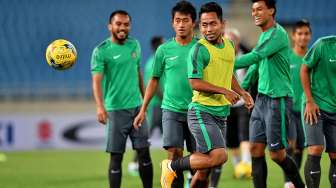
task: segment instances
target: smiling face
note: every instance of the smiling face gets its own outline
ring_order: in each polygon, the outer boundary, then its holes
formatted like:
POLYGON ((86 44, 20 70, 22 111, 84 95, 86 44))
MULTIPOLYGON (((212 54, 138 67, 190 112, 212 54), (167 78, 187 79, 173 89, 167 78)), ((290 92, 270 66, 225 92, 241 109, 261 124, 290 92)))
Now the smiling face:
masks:
POLYGON ((222 36, 224 28, 224 22, 220 20, 215 12, 205 12, 204 14, 203 12, 200 18, 200 22, 199 27, 202 34, 208 41, 212 43, 216 43, 221 36, 222 36))
POLYGON ((252 6, 252 16, 254 19, 255 25, 260 27, 264 27, 264 26, 268 25, 268 23, 274 19, 273 16, 275 10, 272 8, 268 8, 265 2, 263 1, 256 1, 258 2, 254 2, 252 6))
POLYGON ((173 27, 177 37, 185 38, 191 35, 192 35, 194 26, 195 25, 194 22, 193 22, 190 14, 185 14, 178 12, 176 12, 173 19, 172 23, 172 27, 173 27))
POLYGON ((293 32, 292 37, 292 39, 295 45, 301 48, 307 48, 309 41, 310 43, 311 37, 311 32, 309 28, 310 27, 304 26, 300 27, 299 27, 293 32))
POLYGON ((127 39, 129 31, 131 27, 130 19, 128 15, 121 14, 117 14, 112 17, 111 22, 108 26, 108 28, 112 35, 113 40, 114 40, 119 43, 121 43, 125 41, 127 39))

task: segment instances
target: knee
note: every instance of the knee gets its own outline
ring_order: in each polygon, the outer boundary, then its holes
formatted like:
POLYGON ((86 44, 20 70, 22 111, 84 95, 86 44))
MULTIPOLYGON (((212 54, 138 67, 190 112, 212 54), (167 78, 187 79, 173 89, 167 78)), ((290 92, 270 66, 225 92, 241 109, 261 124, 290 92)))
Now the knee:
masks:
POLYGON ((308 154, 312 155, 319 156, 323 153, 324 147, 321 145, 315 145, 313 146, 309 146, 308 149, 308 154))
POLYGON ((183 150, 180 148, 169 148, 168 151, 168 159, 173 160, 175 160, 179 158, 183 157, 183 150))
POLYGON ((260 157, 265 156, 265 144, 259 143, 251 143, 250 146, 250 152, 252 157, 260 157))
POLYGON ((224 151, 222 152, 221 152, 215 155, 211 156, 209 162, 211 167, 221 166, 222 165, 227 161, 228 157, 226 152, 224 151))
POLYGON ((274 162, 278 163, 283 161, 286 157, 286 153, 285 149, 281 149, 283 150, 274 151, 270 151, 270 157, 274 162))
POLYGON ((329 158, 332 160, 336 160, 336 153, 332 152, 329 153, 329 158))
POLYGON ((149 153, 149 148, 143 148, 135 150, 137 151, 139 163, 147 163, 151 162, 150 151, 149 153))

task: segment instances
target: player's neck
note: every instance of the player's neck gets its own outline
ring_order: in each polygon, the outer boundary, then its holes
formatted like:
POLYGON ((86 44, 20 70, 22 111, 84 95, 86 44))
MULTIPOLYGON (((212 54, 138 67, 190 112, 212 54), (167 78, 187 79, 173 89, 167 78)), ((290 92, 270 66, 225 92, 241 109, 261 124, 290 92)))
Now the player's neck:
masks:
POLYGON ((193 35, 188 35, 190 36, 183 37, 179 36, 175 36, 175 40, 178 44, 182 45, 186 45, 190 43, 192 41, 193 37, 193 35))
POLYGON ((296 45, 294 45, 293 50, 295 53, 296 54, 299 56, 303 57, 306 53, 308 48, 307 47, 303 47, 296 45))
POLYGON ((276 23, 274 19, 272 19, 265 24, 266 25, 261 26, 262 33, 263 32, 264 32, 268 30, 269 28, 273 27, 276 23))
POLYGON ((120 45, 123 45, 127 39, 123 40, 119 40, 112 36, 111 39, 112 42, 120 45))

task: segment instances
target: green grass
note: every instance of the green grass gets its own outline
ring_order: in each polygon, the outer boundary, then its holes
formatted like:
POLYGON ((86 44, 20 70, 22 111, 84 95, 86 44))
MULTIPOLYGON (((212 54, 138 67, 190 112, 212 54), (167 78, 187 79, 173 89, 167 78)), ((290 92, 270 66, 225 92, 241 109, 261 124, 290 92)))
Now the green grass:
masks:
MULTIPOLYGON (((97 188, 108 187, 106 174, 109 159, 107 154, 101 151, 51 151, 18 152, 11 152, 5 153, 8 158, 6 162, 0 162, 0 188, 53 188, 57 187, 68 188, 97 188)), ((252 187, 252 180, 237 180, 233 178, 233 170, 230 160, 224 166, 219 187, 232 188, 245 188, 252 187)), ((134 177, 127 174, 127 164, 132 158, 133 152, 129 151, 125 154, 123 165, 123 171, 122 188, 139 188, 141 184, 139 177, 134 177)), ((283 187, 283 178, 281 170, 275 163, 268 161, 268 188, 276 188, 283 187)), ((160 171, 159 165, 160 161, 166 157, 164 150, 152 149, 152 156, 154 167, 154 188, 160 187, 159 181, 160 171)), ((329 187, 328 178, 328 160, 327 155, 323 155, 321 163, 322 169, 321 187, 329 187)))

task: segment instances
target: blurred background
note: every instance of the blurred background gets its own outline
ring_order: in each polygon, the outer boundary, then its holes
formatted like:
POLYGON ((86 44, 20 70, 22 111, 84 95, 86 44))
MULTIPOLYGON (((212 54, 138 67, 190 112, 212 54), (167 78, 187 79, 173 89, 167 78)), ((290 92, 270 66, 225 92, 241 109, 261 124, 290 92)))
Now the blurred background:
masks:
MULTIPOLYGON (((97 148, 103 150, 104 146, 104 126, 98 126, 95 115, 95 106, 92 99, 90 65, 90 59, 93 48, 110 35, 107 29, 108 18, 111 12, 118 9, 124 9, 129 12, 132 18, 132 24, 131 35, 139 40, 142 48, 142 64, 151 56, 150 42, 151 36, 160 35, 168 39, 174 35, 171 25, 171 9, 177 1, 173 0, 160 1, 156 0, 31 0, 0 0, 0 126, 0 152, 9 151, 45 149, 78 149, 97 148), (78 59, 76 63, 71 69, 64 71, 57 71, 48 66, 45 59, 45 51, 49 43, 60 38, 69 40, 77 47, 78 59)), ((310 46, 317 38, 336 33, 336 17, 336 0, 278 0, 276 20, 290 31, 291 25, 297 21, 304 18, 310 21, 313 33, 310 46)), ((254 25, 251 15, 251 2, 247 0, 216 0, 223 8, 228 27, 235 27, 241 32, 242 42, 246 47, 253 47, 256 43, 261 30, 254 25)), ((207 1, 196 0, 190 1, 198 8, 207 1)), ((160 147, 160 136, 154 141, 154 146, 160 147)))
MULTIPOLYGON (((34 122, 37 132, 34 138, 40 134, 38 131, 44 131, 48 126, 51 138, 53 134, 54 124, 67 124, 71 122, 72 117, 66 121, 64 117, 73 115, 84 114, 79 120, 83 119, 85 124, 95 124, 95 108, 92 99, 90 65, 90 59, 93 48, 110 35, 107 29, 108 18, 111 12, 117 9, 126 9, 132 17, 132 24, 131 35, 139 40, 142 48, 142 67, 151 54, 150 43, 151 36, 160 35, 168 39, 174 35, 171 25, 171 9, 177 0, 167 0, 163 1, 149 0, 142 1, 138 0, 53 0, 49 1, 43 0, 0 0, 0 127, 0 149, 21 149, 16 146, 18 140, 17 135, 22 127, 28 126, 27 118, 23 118, 22 122, 18 122, 18 116, 29 115, 35 118, 34 122), (45 50, 49 43, 61 37, 70 41, 76 46, 78 53, 78 61, 71 69, 64 71, 57 71, 48 66, 45 59, 45 50), (57 119, 55 123, 51 122, 50 117, 57 119), (67 122, 60 123, 60 119, 67 122), (19 127, 14 129, 7 127, 19 127)), ((311 44, 319 37, 336 33, 336 11, 332 10, 336 7, 336 0, 321 0, 317 2, 313 0, 278 0, 276 20, 290 31, 291 25, 297 21, 304 18, 310 21, 313 33, 311 44)), ((242 44, 248 47, 253 47, 256 43, 261 30, 254 25, 251 15, 251 2, 247 0, 217 0, 223 8, 227 27, 235 27, 241 32, 242 44)), ((205 1, 196 0, 191 2, 199 9, 205 1)), ((27 143, 32 137, 28 137, 23 143, 27 143)), ((89 133, 93 131, 85 131, 89 133)))

